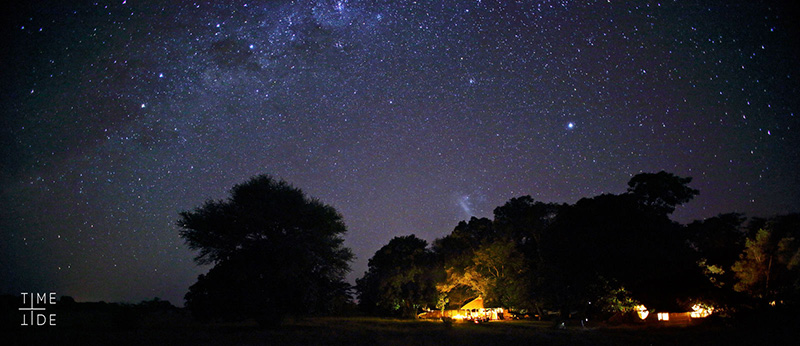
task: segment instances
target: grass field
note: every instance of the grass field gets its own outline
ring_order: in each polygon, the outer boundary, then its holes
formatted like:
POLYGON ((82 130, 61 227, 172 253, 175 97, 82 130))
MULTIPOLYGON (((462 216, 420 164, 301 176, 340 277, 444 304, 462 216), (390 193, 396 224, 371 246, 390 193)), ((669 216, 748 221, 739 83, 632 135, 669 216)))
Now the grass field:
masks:
POLYGON ((3 344, 40 345, 78 344, 85 345, 340 345, 444 345, 449 346, 484 345, 798 345, 797 332, 793 326, 778 326, 774 328, 736 328, 728 326, 641 327, 568 327, 563 330, 552 329, 549 322, 526 321, 494 322, 478 325, 467 323, 456 323, 449 327, 438 321, 404 320, 356 317, 340 318, 312 318, 287 320, 281 328, 265 329, 249 323, 225 324, 196 324, 182 314, 152 316, 134 325, 117 325, 101 316, 79 316, 71 320, 65 317, 63 322, 55 327, 34 327, 16 328, 6 331, 3 344))

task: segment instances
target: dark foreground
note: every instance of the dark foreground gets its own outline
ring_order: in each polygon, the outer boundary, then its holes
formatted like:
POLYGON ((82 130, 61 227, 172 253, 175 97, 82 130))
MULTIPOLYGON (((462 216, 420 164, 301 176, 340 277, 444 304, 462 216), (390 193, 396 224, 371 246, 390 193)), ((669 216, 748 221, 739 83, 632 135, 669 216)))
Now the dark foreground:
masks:
POLYGON ((683 326, 593 326, 586 328, 579 326, 569 326, 562 330, 553 329, 550 322, 523 321, 495 322, 478 325, 467 323, 455 323, 449 327, 439 321, 403 320, 356 317, 343 318, 311 318, 288 320, 279 328, 267 329, 248 323, 226 324, 201 324, 193 322, 183 311, 132 316, 100 315, 93 313, 81 316, 78 312, 62 314, 56 326, 27 327, 2 328, 3 345, 52 345, 71 344, 94 345, 309 345, 446 345, 450 346, 487 345, 750 345, 797 345, 800 326, 772 323, 755 326, 734 326, 723 323, 711 323, 683 326))

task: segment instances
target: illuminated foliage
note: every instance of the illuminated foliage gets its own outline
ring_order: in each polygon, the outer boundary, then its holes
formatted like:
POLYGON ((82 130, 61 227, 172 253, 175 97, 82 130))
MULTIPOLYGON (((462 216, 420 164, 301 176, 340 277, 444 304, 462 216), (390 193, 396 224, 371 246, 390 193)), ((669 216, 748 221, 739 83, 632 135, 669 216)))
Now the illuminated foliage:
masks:
POLYGON ((466 287, 485 299, 487 305, 512 308, 523 306, 527 303, 527 295, 528 288, 525 275, 527 270, 523 256, 517 249, 513 242, 506 240, 498 240, 479 247, 473 254, 470 265, 462 270, 452 267, 447 269, 447 280, 437 287, 441 293, 447 294, 457 287, 466 287))
POLYGON ((772 254, 766 253, 770 236, 769 231, 763 229, 758 231, 754 239, 747 239, 745 247, 741 260, 736 262, 733 267, 739 282, 736 283, 734 287, 739 292, 747 291, 756 296, 763 297, 768 288, 769 282, 768 276, 771 269, 772 254))
POLYGON ((740 214, 736 213, 720 214, 720 215, 700 221, 694 221, 687 226, 689 240, 698 257, 698 265, 703 270, 706 277, 718 288, 730 289, 737 280, 731 267, 739 259, 739 254, 743 251, 746 238, 746 234, 743 230, 742 225, 746 219, 740 214))
POLYGON ((641 303, 633 298, 632 294, 623 287, 619 286, 615 286, 606 280, 601 287, 601 292, 597 300, 597 303, 601 310, 608 313, 616 313, 634 311, 637 307, 642 306, 641 303))
POLYGON ((360 305, 364 310, 374 313, 384 313, 409 317, 416 316, 417 309, 424 307, 432 307, 436 305, 437 297, 435 286, 433 263, 433 255, 427 248, 427 242, 412 235, 400 237, 395 237, 389 243, 378 250, 368 263, 368 270, 362 278, 356 280, 357 284, 356 288, 360 305))
MULTIPOLYGON (((370 271, 358 283, 364 287, 377 277, 384 277, 379 282, 397 282, 383 287, 384 296, 402 297, 395 288, 413 281, 429 289, 432 277, 437 292, 432 299, 426 295, 424 301, 440 309, 453 309, 478 296, 483 297, 487 306, 509 308, 514 311, 542 315, 544 310, 559 311, 563 319, 576 313, 588 317, 608 317, 622 313, 644 313, 643 306, 654 311, 675 311, 688 308, 699 300, 727 309, 742 297, 731 289, 737 280, 736 290, 764 296, 768 283, 770 296, 785 303, 795 299, 800 285, 800 234, 800 216, 792 215, 758 223, 770 230, 759 232, 747 241, 742 225, 745 219, 740 213, 724 214, 685 226, 669 219, 669 214, 679 205, 692 199, 699 192, 687 186, 691 179, 660 172, 639 174, 630 179, 628 191, 620 195, 608 194, 582 199, 571 205, 548 204, 534 201, 530 196, 515 197, 496 209, 494 220, 473 217, 468 221, 461 221, 450 234, 435 241, 432 248, 435 261, 422 279, 412 278, 414 271, 408 266, 414 262, 401 252, 392 252, 396 262, 381 259, 382 266, 377 266, 379 255, 390 257, 385 247, 370 261, 370 271), (734 260, 740 249, 746 249, 740 261, 734 260), (769 265, 768 256, 773 256, 773 265, 769 265), (404 275, 384 275, 398 271, 404 275)), ((385 299, 385 306, 399 309, 404 301, 414 301, 410 299, 385 299)), ((706 307, 694 314, 706 316, 713 310, 706 307)), ((369 301, 369 290, 362 290, 362 300, 369 301)), ((416 247, 421 251, 425 249, 424 242, 416 247)))
POLYGON ((747 239, 744 251, 740 256, 740 260, 735 263, 732 268, 738 280, 733 289, 744 292, 754 297, 761 298, 771 301, 778 301, 798 303, 800 296, 800 239, 800 214, 793 214, 773 219, 764 224, 765 227, 757 231, 752 237, 747 239))

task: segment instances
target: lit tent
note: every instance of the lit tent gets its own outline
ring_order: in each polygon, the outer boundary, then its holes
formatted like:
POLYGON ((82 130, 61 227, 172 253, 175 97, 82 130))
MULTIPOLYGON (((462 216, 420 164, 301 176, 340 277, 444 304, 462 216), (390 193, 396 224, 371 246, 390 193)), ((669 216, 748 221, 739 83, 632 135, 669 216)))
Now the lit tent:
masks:
POLYGON ((483 298, 480 296, 469 301, 457 310, 430 311, 419 314, 419 318, 430 319, 436 319, 444 317, 448 317, 458 320, 482 321, 497 320, 502 320, 510 316, 504 315, 504 308, 485 308, 483 298))

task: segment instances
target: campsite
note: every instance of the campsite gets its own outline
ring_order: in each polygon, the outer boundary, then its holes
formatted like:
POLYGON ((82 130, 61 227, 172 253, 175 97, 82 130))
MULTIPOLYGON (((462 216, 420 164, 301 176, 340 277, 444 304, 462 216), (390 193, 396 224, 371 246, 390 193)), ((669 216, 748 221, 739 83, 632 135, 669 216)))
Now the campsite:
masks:
POLYGON ((667 218, 679 201, 691 199, 698 192, 685 185, 692 180, 663 172, 633 176, 627 193, 583 199, 574 205, 538 203, 528 196, 512 199, 495 210, 494 220, 474 217, 457 225, 451 233, 431 243, 412 235, 394 237, 369 259, 367 271, 351 285, 343 280, 353 256, 340 236, 346 229, 335 209, 305 196, 301 190, 263 174, 235 187, 230 202, 210 202, 193 211, 180 213, 181 234, 192 248, 205 250, 194 260, 199 264, 216 264, 187 291, 183 307, 159 298, 132 303, 78 301, 71 296, 42 293, 0 296, 0 327, 11 344, 48 345, 70 342, 93 345, 162 344, 176 345, 221 344, 273 345, 703 345, 796 344, 800 322, 797 312, 797 266, 800 213, 749 220, 732 213, 683 226, 667 218), (704 234, 720 234, 718 224, 741 245, 721 255, 704 234), (38 323, 46 309, 47 323, 38 323), (231 221, 222 227, 218 220, 231 221), (288 202, 277 206, 272 200, 288 202))
POLYGON ((800 300, 800 7, 790 1, 420 0, 47 1, 4 1, 2 101, 0 124, 0 345, 573 345, 799 345, 800 300))

